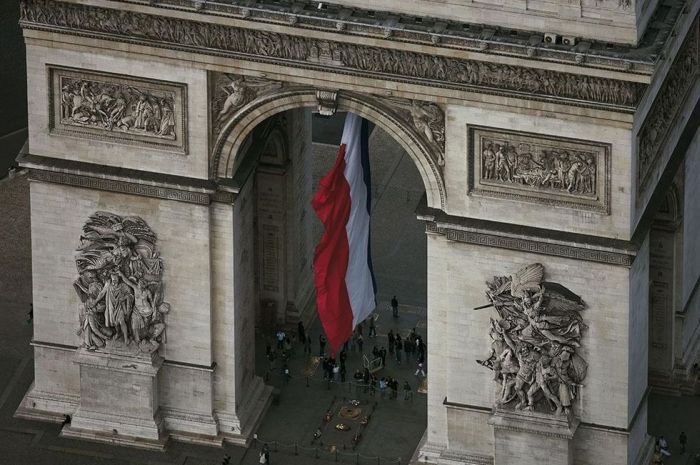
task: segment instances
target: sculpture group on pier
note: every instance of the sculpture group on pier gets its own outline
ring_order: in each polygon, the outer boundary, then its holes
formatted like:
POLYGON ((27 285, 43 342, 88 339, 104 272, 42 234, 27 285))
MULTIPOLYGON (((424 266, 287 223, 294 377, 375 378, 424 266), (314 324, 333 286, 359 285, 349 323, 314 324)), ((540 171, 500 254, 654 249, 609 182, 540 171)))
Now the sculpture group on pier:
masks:
POLYGON ((587 364, 577 352, 581 345, 582 332, 587 328, 580 313, 586 307, 581 298, 560 284, 544 281, 544 267, 539 262, 523 268, 511 276, 496 276, 489 282, 486 294, 491 303, 484 307, 494 306, 499 318, 490 320, 491 346, 486 358, 477 362, 493 371, 498 387, 496 397, 496 406, 547 412, 553 412, 559 415, 569 415, 573 401, 577 396, 587 372, 587 364))
POLYGON ((124 217, 109 212, 95 212, 84 225, 76 260, 79 276, 73 284, 80 299, 79 312, 80 326, 77 333, 82 337, 82 346, 89 350, 114 349, 142 352, 154 352, 165 339, 165 316, 170 310, 169 304, 163 301, 163 264, 156 246, 156 235, 142 218, 132 216, 124 217))

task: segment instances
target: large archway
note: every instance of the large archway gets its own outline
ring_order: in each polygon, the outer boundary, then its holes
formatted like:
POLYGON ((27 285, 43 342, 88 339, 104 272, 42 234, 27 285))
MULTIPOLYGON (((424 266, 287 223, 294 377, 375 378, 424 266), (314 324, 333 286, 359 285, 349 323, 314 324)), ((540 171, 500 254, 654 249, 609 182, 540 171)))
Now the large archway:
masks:
MULTIPOLYGON (((293 428, 286 437, 273 436, 266 424, 315 415, 322 430, 321 420, 327 410, 337 410, 341 398, 361 400, 367 413, 375 414, 376 423, 363 427, 366 439, 358 450, 365 455, 381 455, 387 458, 407 455, 406 444, 416 447, 426 427, 427 405, 423 380, 414 376, 418 358, 414 350, 409 361, 402 346, 401 356, 388 345, 388 333, 400 334, 403 339, 413 333, 421 336, 424 344, 427 339, 426 297, 418 304, 395 286, 382 286, 382 280, 392 273, 396 279, 408 272, 399 266, 388 272, 395 254, 402 254, 419 262, 423 276, 422 286, 426 292, 427 272, 426 241, 422 224, 415 219, 414 210, 427 190, 425 166, 430 169, 433 160, 422 154, 416 164, 416 155, 422 149, 413 146, 413 154, 404 148, 407 135, 418 138, 411 128, 400 129, 404 143, 379 124, 370 138, 370 163, 382 161, 385 166, 372 174, 380 185, 376 195, 384 200, 399 194, 410 207, 399 214, 384 205, 383 229, 395 227, 394 248, 390 253, 373 244, 372 249, 379 262, 378 278, 379 284, 377 334, 370 338, 368 323, 364 327, 364 350, 360 351, 356 338, 347 346, 347 366, 345 375, 331 383, 323 379, 323 360, 319 356, 319 325, 310 318, 302 297, 306 295, 303 283, 308 283, 311 270, 310 256, 298 256, 300 250, 313 251, 296 238, 304 227, 297 218, 313 216, 313 212, 298 203, 309 204, 309 194, 316 190, 319 176, 329 166, 309 168, 303 148, 305 138, 298 122, 305 120, 318 103, 314 94, 313 99, 287 101, 290 108, 276 106, 249 121, 237 114, 226 123, 216 146, 222 158, 214 165, 218 177, 234 180, 238 189, 237 204, 251 206, 255 219, 234 220, 233 237, 255 237, 254 252, 247 255, 249 265, 241 264, 245 277, 238 277, 235 285, 248 291, 233 293, 241 296, 255 288, 256 315, 246 320, 256 322, 256 373, 279 392, 279 405, 270 410, 258 433, 260 439, 311 448, 313 429, 293 428), (357 370, 363 371, 365 354, 371 360, 374 346, 386 348, 385 365, 374 373, 377 378, 374 395, 370 383, 353 378, 357 370), (405 440, 398 444, 405 450, 389 447, 381 454, 372 442, 380 439, 371 433, 380 424, 401 430, 405 440), (397 222, 399 215, 405 223, 411 222, 420 237, 422 254, 406 245, 399 246, 399 236, 406 233, 397 222), (397 194, 388 180, 399 165, 411 168, 411 175, 403 178, 404 184, 412 190, 397 194), (378 384, 382 377, 395 379, 399 382, 397 399, 392 398, 389 388, 382 396, 378 384), (283 346, 278 346, 275 337, 279 330, 292 339, 293 355, 282 357, 283 346), (298 338, 296 319, 300 315, 311 338, 310 353, 298 338), (399 318, 393 318, 387 309, 392 294, 398 294, 401 309, 399 318), (379 138, 386 144, 391 144, 400 155, 387 156, 387 150, 373 150, 373 140, 379 138), (291 380, 287 382, 284 377, 284 367, 289 367, 291 380), (313 171, 313 182, 299 173, 313 171), (410 398, 403 390, 407 381, 411 388, 410 398), (270 127, 261 139, 259 128, 270 127), (409 428, 400 423, 411 417, 409 428)), ((361 115, 374 114, 366 107, 347 99, 344 105, 339 104, 334 118, 342 122, 342 113, 348 108, 363 108, 361 115)), ((333 162, 338 145, 329 144, 322 148, 324 160, 333 162)), ((373 235, 391 243, 391 231, 378 232, 373 219, 373 235)), ((251 302, 250 298, 242 297, 240 301, 251 302)), ((376 124, 375 118, 364 116, 376 124)), ((412 277, 404 275, 406 282, 412 277)))
MULTIPOLYGON (((332 111, 348 111, 353 112, 371 121, 388 133, 400 144, 413 160, 425 185, 428 206, 436 208, 445 209, 446 193, 442 171, 444 162, 444 142, 436 141, 427 121, 423 118, 415 103, 410 101, 404 105, 409 108, 407 116, 401 116, 400 112, 377 97, 344 91, 335 93, 332 111)), ((242 156, 241 150, 254 128, 269 117, 294 108, 316 108, 322 105, 316 89, 304 88, 285 88, 256 98, 236 111, 222 127, 214 143, 210 166, 213 179, 229 179, 233 177, 241 162, 242 156)), ((444 135, 444 116, 442 122, 444 135)))

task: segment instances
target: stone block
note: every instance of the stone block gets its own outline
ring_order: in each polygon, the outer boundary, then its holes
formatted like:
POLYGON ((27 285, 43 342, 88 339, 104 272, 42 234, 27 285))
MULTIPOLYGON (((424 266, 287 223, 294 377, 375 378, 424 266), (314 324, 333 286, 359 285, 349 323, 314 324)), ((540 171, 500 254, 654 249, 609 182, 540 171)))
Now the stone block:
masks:
POLYGON ((164 360, 157 353, 145 354, 131 354, 124 352, 93 352, 80 348, 76 353, 75 362, 80 368, 80 402, 70 424, 65 425, 61 432, 61 436, 154 449, 163 449, 167 438, 163 431, 163 421, 159 411, 157 378, 164 360))

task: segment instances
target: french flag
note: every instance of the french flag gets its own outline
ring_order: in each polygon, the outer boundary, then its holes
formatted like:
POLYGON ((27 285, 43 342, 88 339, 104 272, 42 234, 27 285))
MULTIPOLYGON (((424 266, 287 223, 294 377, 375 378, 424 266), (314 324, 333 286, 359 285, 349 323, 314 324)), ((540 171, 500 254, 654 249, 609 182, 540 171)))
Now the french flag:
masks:
POLYGON ((329 172, 321 179, 319 189, 312 199, 312 206, 323 224, 324 233, 314 253, 314 277, 318 312, 332 352, 336 353, 340 346, 350 338, 356 325, 368 317, 376 306, 376 284, 373 273, 370 250, 370 228, 371 184, 368 148, 368 123, 359 116, 352 113, 347 113, 341 143, 335 163, 329 172))

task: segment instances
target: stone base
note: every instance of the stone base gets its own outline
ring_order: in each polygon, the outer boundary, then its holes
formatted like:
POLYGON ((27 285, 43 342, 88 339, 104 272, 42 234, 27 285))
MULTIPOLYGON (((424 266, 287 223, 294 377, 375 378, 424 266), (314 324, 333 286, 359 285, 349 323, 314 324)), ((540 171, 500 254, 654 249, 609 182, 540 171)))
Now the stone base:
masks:
POLYGON ((225 441, 237 445, 248 447, 272 400, 272 387, 264 384, 260 377, 256 377, 253 385, 249 387, 249 394, 245 400, 241 405, 244 406, 238 414, 233 414, 226 412, 216 412, 220 430, 225 441))
POLYGON ((65 415, 73 415, 73 413, 79 405, 79 397, 53 393, 37 391, 33 383, 32 384, 15 412, 13 417, 35 421, 41 421, 55 423, 62 423, 65 419, 65 415))
POLYGON ((158 408, 158 391, 157 376, 164 360, 155 352, 150 354, 121 352, 92 352, 81 348, 76 352, 75 361, 80 367, 80 404, 72 419, 71 424, 64 427, 61 436, 153 449, 163 449, 167 438, 163 433, 164 423, 158 408))
POLYGON ((572 439, 579 424, 578 420, 564 416, 516 410, 495 409, 489 421, 494 429, 494 463, 501 465, 539 465, 545 463, 549 465, 573 465, 573 448, 572 439))

